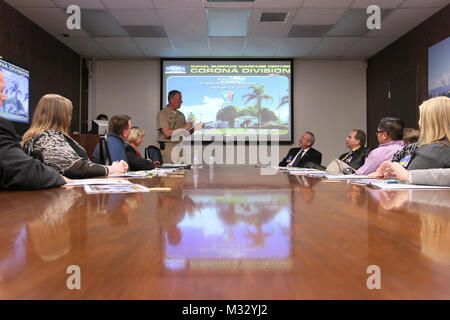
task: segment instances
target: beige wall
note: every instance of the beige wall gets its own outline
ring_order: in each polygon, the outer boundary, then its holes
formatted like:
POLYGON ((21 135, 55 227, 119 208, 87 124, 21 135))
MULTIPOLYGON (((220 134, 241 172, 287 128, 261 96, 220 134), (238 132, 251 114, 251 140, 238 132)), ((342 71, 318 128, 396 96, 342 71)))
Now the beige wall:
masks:
MULTIPOLYGON (((323 156, 322 165, 326 165, 334 158, 345 151, 345 138, 353 128, 359 128, 366 129, 366 73, 364 61, 330 60, 294 60, 294 117, 295 125, 294 138, 296 147, 300 136, 305 130, 312 131, 316 136, 315 148, 322 152, 323 156)), ((97 60, 93 67, 92 79, 90 94, 90 120, 100 113, 104 113, 110 116, 120 113, 129 114, 133 119, 133 124, 141 127, 147 132, 142 146, 146 146, 152 144, 157 145, 156 138, 155 119, 160 107, 160 60, 97 60)), ((280 160, 292 146, 286 145, 279 145, 280 160)))

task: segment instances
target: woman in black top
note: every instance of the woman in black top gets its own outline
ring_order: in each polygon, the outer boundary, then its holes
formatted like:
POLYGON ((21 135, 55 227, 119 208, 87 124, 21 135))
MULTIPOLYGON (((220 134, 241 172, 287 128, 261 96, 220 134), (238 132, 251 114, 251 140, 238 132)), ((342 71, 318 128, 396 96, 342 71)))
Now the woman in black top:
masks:
POLYGON ((145 134, 144 130, 138 127, 132 127, 131 132, 128 138, 128 143, 125 144, 125 149, 128 162, 130 170, 132 171, 147 170, 151 170, 158 166, 160 162, 156 161, 153 163, 151 159, 147 159, 143 158, 137 149, 142 142, 145 134))

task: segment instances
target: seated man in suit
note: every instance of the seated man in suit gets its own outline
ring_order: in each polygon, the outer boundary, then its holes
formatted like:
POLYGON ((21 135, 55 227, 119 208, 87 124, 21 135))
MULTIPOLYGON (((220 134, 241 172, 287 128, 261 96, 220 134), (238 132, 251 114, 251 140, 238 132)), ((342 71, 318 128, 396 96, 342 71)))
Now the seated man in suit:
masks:
MULTIPOLYGON (((24 153, 21 147, 13 125, 7 120, 1 117, 0 118, 0 190, 27 190, 57 187, 65 184, 67 180, 63 177, 54 169, 30 157, 24 153)), ((0 108, 7 97, 2 93, 5 88, 5 83, 2 72, 0 70, 0 108)))
POLYGON ((299 140, 299 148, 291 148, 286 156, 279 164, 280 167, 286 166, 291 167, 304 167, 308 163, 312 163, 321 166, 322 154, 313 148, 312 147, 315 141, 315 138, 313 133, 307 131, 303 134, 299 140))
POLYGON ((354 129, 348 136, 346 139, 346 147, 350 149, 350 151, 343 154, 337 159, 335 159, 330 163, 326 169, 327 172, 334 173, 344 173, 346 169, 350 169, 348 173, 352 173, 358 169, 363 165, 368 154, 368 150, 364 147, 366 140, 366 136, 365 132, 359 129, 354 129))
MULTIPOLYGON (((131 132, 131 117, 124 115, 114 115, 109 121, 109 125, 108 132, 106 136, 106 142, 108 145, 109 151, 113 162, 123 160, 128 163, 126 156, 125 147, 125 143, 127 139, 131 132)), ((102 164, 100 152, 100 142, 95 148, 91 159, 93 162, 102 164)), ((103 150, 103 159, 107 159, 106 150, 103 150)))

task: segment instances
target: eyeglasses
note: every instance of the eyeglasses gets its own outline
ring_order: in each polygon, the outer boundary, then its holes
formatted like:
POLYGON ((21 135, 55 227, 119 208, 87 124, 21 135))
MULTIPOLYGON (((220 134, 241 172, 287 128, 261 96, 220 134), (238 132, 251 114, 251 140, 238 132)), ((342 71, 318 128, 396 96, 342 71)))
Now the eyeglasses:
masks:
POLYGON ((388 132, 386 131, 378 131, 377 129, 376 134, 377 136, 379 133, 388 132))

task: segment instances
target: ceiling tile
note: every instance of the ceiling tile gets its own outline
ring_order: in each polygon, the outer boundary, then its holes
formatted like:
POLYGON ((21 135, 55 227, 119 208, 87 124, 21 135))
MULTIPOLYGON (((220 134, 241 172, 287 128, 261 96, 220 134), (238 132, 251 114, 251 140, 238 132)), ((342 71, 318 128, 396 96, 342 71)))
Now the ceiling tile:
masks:
POLYGON ((50 0, 4 0, 5 2, 14 7, 46 7, 50 8, 51 7, 56 7, 54 3, 50 0))
POLYGON ((314 48, 315 48, 322 38, 286 38, 283 43, 277 56, 290 57, 295 57, 300 58, 309 56, 314 48))
POLYGON ((152 2, 152 0, 102 0, 106 7, 110 9, 128 9, 132 10, 143 9, 154 9, 152 2))
POLYGON ((359 57, 367 59, 374 55, 386 47, 394 41, 395 41, 395 37, 384 38, 372 37, 370 38, 362 38, 344 54, 344 56, 351 57, 359 57))
POLYGON ((271 8, 275 7, 280 8, 298 8, 303 2, 303 0, 279 0, 275 2, 274 0, 255 0, 253 7, 254 8, 263 8, 267 7, 271 8))
POLYGON ((289 38, 293 38, 298 37, 296 38, 317 37, 322 37, 326 35, 332 27, 332 25, 293 25, 289 31, 288 35, 286 36, 289 38))
POLYGON ((42 28, 48 32, 53 35, 59 36, 62 34, 67 34, 71 36, 80 36, 84 37, 89 36, 82 30, 69 30, 66 25, 67 20, 67 16, 64 10, 60 8, 38 8, 24 7, 20 7, 16 9, 42 28))
POLYGON ((175 38, 171 39, 175 49, 176 56, 182 57, 185 56, 202 56, 204 57, 209 56, 208 42, 206 37, 184 37, 180 38, 175 38))
POLYGON ((266 9, 256 9, 252 10, 250 18, 248 36, 265 37, 285 37, 289 31, 293 20, 296 14, 298 9, 289 8, 283 9, 277 9, 270 8, 266 9), (275 22, 277 23, 269 22, 259 22, 260 17, 263 12, 266 13, 288 13, 287 21, 283 23, 275 22))
POLYGON ((231 9, 211 8, 207 8, 206 12, 209 36, 246 36, 248 32, 248 25, 250 13, 250 10, 246 9, 231 9), (230 23, 231 20, 234 23, 230 23))
POLYGON ((167 39, 167 34, 162 26, 137 26, 133 25, 131 26, 122 26, 126 32, 127 32, 130 37, 146 37, 151 38, 153 37, 158 38, 162 38, 166 37, 167 39))
POLYGON ((114 18, 109 11, 105 10, 82 10, 82 17, 81 21, 82 27, 90 36, 95 37, 124 37, 129 36, 118 23, 114 18))
POLYGON ((196 37, 207 36, 206 15, 205 10, 201 9, 162 9, 158 10, 164 27, 169 37, 196 37))
POLYGON ((144 55, 132 40, 131 38, 111 38, 113 37, 107 38, 102 37, 93 39, 97 42, 114 57, 144 57, 144 55))
POLYGON ((396 8, 405 0, 357 0, 352 4, 351 8, 363 8, 367 9, 370 5, 376 5, 383 9, 389 9, 396 8))
POLYGON ((401 6, 401 8, 425 8, 429 7, 430 8, 435 7, 440 8, 444 7, 449 4, 450 4, 450 0, 425 0, 427 1, 421 0, 406 0, 401 6))
POLYGON ((170 42, 168 38, 133 38, 134 41, 141 50, 145 55, 147 57, 174 57, 175 53, 170 42))
MULTIPOLYGON (((345 36, 349 37, 358 36, 362 36, 370 31, 367 27, 367 22, 368 16, 365 9, 349 9, 339 21, 335 25, 328 34, 328 36, 336 37, 337 36, 345 36)), ((382 22, 388 15, 391 11, 386 9, 382 9, 381 12, 382 22)))
POLYGON ((171 0, 153 0, 154 7, 157 9, 170 8, 202 8, 203 6, 202 0, 179 0, 175 1, 171 0))
POLYGON ((58 37, 58 41, 59 40, 76 52, 81 55, 85 57, 110 57, 110 54, 103 48, 91 38, 87 37, 72 37, 66 38, 62 37, 58 37))
POLYGON ((338 21, 343 15, 346 10, 342 8, 340 9, 319 9, 301 8, 298 12, 293 22, 294 24, 299 25, 332 25, 338 22, 338 21))
POLYGON ((346 8, 350 6, 354 0, 305 0, 302 6, 302 7, 307 8, 346 8))
POLYGON ((210 37, 209 39, 210 49, 211 55, 216 57, 227 56, 241 56, 243 55, 246 38, 244 37, 210 37))
POLYGON ((255 56, 259 57, 261 56, 265 56, 269 57, 276 56, 283 42, 283 38, 263 37, 253 37, 247 39, 247 44, 244 52, 245 56, 255 56))
POLYGON ((314 50, 310 56, 317 57, 339 57, 344 55, 344 53, 348 51, 352 45, 353 45, 361 38, 347 38, 341 37, 343 38, 324 38, 314 50))
POLYGON ((53 1, 57 6, 62 8, 66 8, 71 5, 78 5, 80 8, 85 9, 105 9, 105 7, 101 1, 102 0, 53 0, 53 1))
POLYGON ((111 10, 111 13, 121 26, 122 25, 161 25, 160 18, 156 10, 111 10))
POLYGON ((367 36, 384 37, 392 37, 390 36, 398 37, 402 36, 438 11, 439 11, 439 8, 423 8, 421 9, 396 9, 388 16, 382 21, 381 28, 380 30, 373 30, 368 33, 367 32, 367 36))

